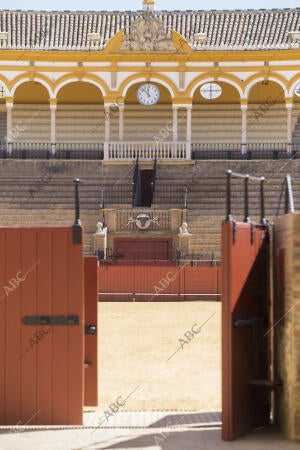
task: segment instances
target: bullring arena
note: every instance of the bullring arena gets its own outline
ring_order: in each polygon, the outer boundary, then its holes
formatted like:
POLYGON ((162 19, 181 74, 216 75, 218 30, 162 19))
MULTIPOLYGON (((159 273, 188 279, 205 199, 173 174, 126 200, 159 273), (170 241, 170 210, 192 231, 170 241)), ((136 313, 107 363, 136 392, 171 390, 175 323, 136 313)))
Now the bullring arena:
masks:
POLYGON ((0 295, 0 447, 4 449, 54 449, 185 450, 229 448, 248 449, 297 449, 300 437, 300 293, 299 288, 300 194, 300 9, 158 11, 153 0, 144 0, 139 11, 0 11, 0 269, 2 288, 0 295))

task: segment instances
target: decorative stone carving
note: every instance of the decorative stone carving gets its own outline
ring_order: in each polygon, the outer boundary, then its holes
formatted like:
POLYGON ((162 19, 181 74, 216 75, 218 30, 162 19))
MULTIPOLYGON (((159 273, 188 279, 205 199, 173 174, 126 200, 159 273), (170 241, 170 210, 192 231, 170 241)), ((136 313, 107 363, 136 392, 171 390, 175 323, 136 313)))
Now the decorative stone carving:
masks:
POLYGON ((180 227, 180 234, 190 235, 190 234, 187 227, 188 227, 188 226, 187 222, 183 222, 181 226, 180 227))
POLYGON ((139 214, 135 219, 131 217, 129 219, 127 226, 131 223, 135 223, 135 224, 139 229, 144 230, 150 227, 151 222, 156 223, 158 226, 159 224, 159 219, 157 216, 152 218, 147 214, 139 214))
POLYGON ((145 51, 176 51, 171 35, 166 33, 163 22, 155 17, 154 13, 147 11, 145 11, 142 16, 134 21, 131 26, 129 35, 125 35, 121 49, 122 50, 145 51))
POLYGON ((107 227, 105 227, 103 223, 99 221, 97 224, 97 231, 94 233, 93 238, 93 242, 94 254, 97 254, 98 250, 103 250, 104 254, 104 259, 106 259, 107 239, 107 227))
POLYGON ((101 234, 105 231, 103 225, 103 223, 99 221, 97 224, 97 230, 95 234, 101 234))

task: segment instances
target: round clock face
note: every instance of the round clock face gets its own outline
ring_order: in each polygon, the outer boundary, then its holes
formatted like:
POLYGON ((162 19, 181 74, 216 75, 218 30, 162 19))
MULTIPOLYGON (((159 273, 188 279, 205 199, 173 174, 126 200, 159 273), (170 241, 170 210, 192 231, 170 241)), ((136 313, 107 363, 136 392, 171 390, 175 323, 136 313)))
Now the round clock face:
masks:
POLYGON ((159 88, 155 85, 151 83, 145 83, 138 88, 137 93, 137 98, 138 100, 142 105, 149 106, 156 104, 159 100, 160 96, 160 92, 159 88))
POLYGON ((201 95, 206 99, 210 99, 209 100, 217 98, 222 94, 222 87, 215 83, 207 83, 202 86, 201 85, 200 91, 201 95))

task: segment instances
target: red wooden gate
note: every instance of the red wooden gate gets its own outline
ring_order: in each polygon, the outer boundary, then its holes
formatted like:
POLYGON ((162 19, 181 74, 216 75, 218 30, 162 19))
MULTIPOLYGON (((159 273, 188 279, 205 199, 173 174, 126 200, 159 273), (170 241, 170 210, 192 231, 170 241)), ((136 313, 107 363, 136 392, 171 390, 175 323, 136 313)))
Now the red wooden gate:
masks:
POLYGON ((270 416, 270 407, 268 393, 271 385, 269 372, 270 368, 269 356, 268 313, 268 242, 267 227, 260 225, 254 225, 247 223, 237 223, 228 221, 223 223, 222 228, 222 358, 223 362, 222 375, 222 399, 223 423, 222 436, 224 440, 232 440, 252 431, 255 427, 268 425, 270 416))
POLYGON ((85 377, 84 381, 85 387, 85 395, 84 402, 85 406, 98 406, 98 395, 97 362, 97 316, 98 294, 98 261, 97 257, 89 256, 91 257, 85 257, 85 365, 85 377))
POLYGON ((82 424, 83 417, 84 345, 83 321, 84 293, 84 280, 83 247, 81 240, 82 229, 78 226, 76 230, 71 227, 51 227, 40 228, 0 228, 0 278, 2 286, 0 300, 0 423, 5 425, 36 424, 82 424), (77 231, 76 237, 72 231, 77 231))

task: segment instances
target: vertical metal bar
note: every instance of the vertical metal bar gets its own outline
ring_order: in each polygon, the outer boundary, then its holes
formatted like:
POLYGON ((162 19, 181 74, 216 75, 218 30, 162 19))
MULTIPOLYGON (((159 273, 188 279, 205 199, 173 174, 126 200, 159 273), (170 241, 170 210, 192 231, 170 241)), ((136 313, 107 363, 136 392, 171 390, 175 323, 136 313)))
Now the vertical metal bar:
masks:
POLYGON ((248 189, 249 177, 248 173, 245 177, 244 184, 244 222, 248 223, 250 221, 249 218, 249 198, 248 189))
POLYGON ((75 186, 75 224, 77 225, 81 225, 80 216, 80 210, 79 191, 79 183, 82 181, 78 178, 74 180, 75 186))
POLYGON ((286 175, 284 183, 285 193, 285 206, 284 213, 287 214, 288 214, 288 206, 289 208, 288 201, 288 188, 287 177, 286 175))
POLYGON ((261 215, 261 223, 264 224, 265 222, 265 213, 264 196, 264 184, 265 178, 263 177, 261 177, 260 186, 260 197, 261 215))
POLYGON ((227 176, 227 195, 226 210, 227 208, 226 215, 226 221, 232 221, 231 208, 231 180, 232 172, 231 170, 227 170, 226 174, 227 176))
POLYGON ((73 244, 81 244, 82 242, 82 229, 80 217, 80 210, 79 189, 79 184, 81 180, 77 178, 73 180, 75 184, 75 221, 73 227, 73 244))

